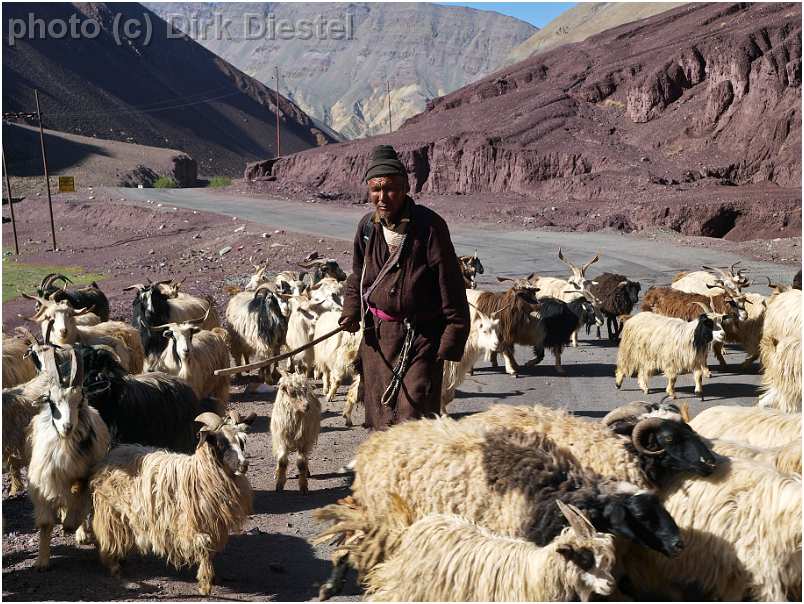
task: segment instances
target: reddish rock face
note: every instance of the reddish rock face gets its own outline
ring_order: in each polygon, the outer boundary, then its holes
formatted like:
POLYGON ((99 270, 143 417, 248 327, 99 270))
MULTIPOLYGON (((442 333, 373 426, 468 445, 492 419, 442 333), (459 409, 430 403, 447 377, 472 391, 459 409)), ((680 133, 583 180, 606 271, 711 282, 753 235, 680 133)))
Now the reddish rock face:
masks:
POLYGON ((519 196, 518 205, 554 205, 573 214, 594 203, 614 206, 589 228, 605 228, 605 221, 624 225, 665 224, 688 234, 743 237, 754 231, 746 220, 759 214, 755 202, 779 215, 783 230, 797 220, 801 174, 801 6, 796 4, 690 4, 645 20, 611 29, 584 41, 532 57, 428 104, 428 110, 408 120, 395 134, 305 151, 279 160, 271 172, 281 181, 292 181, 330 193, 363 195, 362 177, 372 146, 382 143, 394 144, 409 169, 412 190, 420 195, 519 196), (754 196, 749 185, 761 185, 754 196))

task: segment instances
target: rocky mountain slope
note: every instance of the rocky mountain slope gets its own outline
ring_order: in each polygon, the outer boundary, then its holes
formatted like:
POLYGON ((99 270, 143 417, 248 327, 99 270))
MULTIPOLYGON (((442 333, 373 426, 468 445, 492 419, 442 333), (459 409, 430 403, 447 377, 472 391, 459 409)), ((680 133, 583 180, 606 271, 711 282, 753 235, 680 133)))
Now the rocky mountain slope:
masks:
POLYGON ((565 11, 525 41, 511 50, 505 63, 513 64, 539 52, 544 52, 558 46, 582 41, 591 36, 611 28, 652 16, 682 5, 678 2, 644 2, 640 3, 618 2, 604 2, 598 3, 582 2, 565 11))
POLYGON ((511 207, 531 225, 572 224, 573 220, 553 220, 551 211, 575 216, 575 228, 620 228, 627 231, 649 222, 687 233, 745 238, 754 235, 800 231, 801 133, 801 6, 797 4, 718 4, 689 4, 639 22, 614 28, 581 42, 539 54, 429 103, 426 111, 408 120, 395 134, 298 153, 277 163, 272 172, 285 182, 302 184, 329 194, 363 195, 361 180, 372 145, 393 143, 402 153, 411 173, 414 191, 420 195, 474 195, 496 200, 509 197, 511 207), (746 220, 760 210, 768 215, 755 225, 746 220))
POLYGON ((537 29, 528 23, 490 11, 480 11, 463 7, 421 3, 174 3, 147 3, 152 10, 173 22, 207 48, 250 75, 273 88, 274 66, 280 67, 280 90, 309 114, 351 139, 388 131, 387 79, 391 85, 392 125, 395 129, 406 119, 424 110, 426 101, 457 89, 500 67, 511 49, 531 36, 537 29), (301 24, 305 21, 313 23, 313 34, 308 37, 301 24), (281 35, 282 22, 293 33, 281 35), (316 28, 324 22, 324 36, 316 28), (344 26, 342 35, 333 27, 344 26), (217 28, 216 23, 230 25, 217 28))
MULTIPOLYGON (((244 160, 275 155, 275 95, 265 86, 185 36, 168 38, 167 24, 152 12, 137 3, 81 4, 60 3, 14 4, 3 6, 3 37, 7 41, 11 19, 41 19, 46 22, 77 20, 76 31, 94 32, 92 21, 98 24, 96 36, 72 38, 51 36, 16 39, 14 45, 3 44, 3 111, 35 111, 33 88, 38 88, 46 127, 73 133, 183 151, 197 160, 201 174, 240 174, 244 160), (120 24, 132 19, 145 32, 150 25, 150 38, 146 43, 145 36, 125 35, 120 24)), ((291 153, 335 140, 316 126, 309 117, 293 103, 280 96, 282 153, 291 153)))

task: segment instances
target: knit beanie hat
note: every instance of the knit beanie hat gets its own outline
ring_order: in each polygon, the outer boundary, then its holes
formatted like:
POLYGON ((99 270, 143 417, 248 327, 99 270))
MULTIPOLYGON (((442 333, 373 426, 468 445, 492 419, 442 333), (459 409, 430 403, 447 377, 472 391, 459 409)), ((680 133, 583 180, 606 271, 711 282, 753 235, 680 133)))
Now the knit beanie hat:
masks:
POLYGON ((384 176, 398 174, 406 176, 407 172, 404 165, 399 159, 396 150, 390 145, 378 145, 372 151, 372 157, 364 178, 365 181, 380 176, 384 176))

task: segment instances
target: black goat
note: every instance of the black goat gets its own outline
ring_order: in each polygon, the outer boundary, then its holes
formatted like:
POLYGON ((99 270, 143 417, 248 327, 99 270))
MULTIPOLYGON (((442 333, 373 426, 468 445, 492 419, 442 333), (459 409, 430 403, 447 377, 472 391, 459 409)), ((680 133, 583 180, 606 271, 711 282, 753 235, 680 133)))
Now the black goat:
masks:
POLYGON ((595 317, 594 306, 584 296, 579 296, 568 302, 550 297, 539 298, 540 308, 539 312, 540 318, 539 323, 545 334, 545 338, 541 345, 533 347, 536 363, 541 362, 546 348, 551 349, 555 357, 556 369, 559 373, 565 372, 561 366, 561 354, 563 347, 569 344, 573 333, 586 322, 588 316, 595 317))
POLYGON ((306 287, 311 287, 326 277, 334 278, 339 281, 344 281, 347 277, 345 273, 334 259, 315 258, 298 264, 300 267, 308 269, 310 272, 303 273, 300 278, 306 287))
POLYGON ((78 344, 75 348, 83 360, 84 372, 84 385, 90 405, 97 409, 108 427, 114 443, 132 443, 165 448, 177 452, 192 453, 197 443, 197 428, 194 424, 194 418, 206 411, 212 411, 220 415, 225 415, 225 410, 221 404, 213 399, 198 400, 189 384, 177 377, 158 372, 140 374, 136 376, 128 375, 108 349, 100 346, 86 346, 78 344))
MULTIPOLYGON (((632 311, 638 300, 641 289, 641 285, 637 282, 629 280, 625 275, 609 273, 595 277, 594 281, 589 287, 590 292, 600 301, 600 309, 606 317, 608 335, 609 341, 618 341, 622 326, 619 322, 617 317, 621 315, 629 315, 632 311)), ((601 331, 598 327, 598 339, 601 331)))
MULTIPOLYGON (((57 302, 67 300, 74 309, 90 308, 92 313, 98 316, 102 322, 108 321, 110 314, 109 300, 94 281, 88 286, 67 290, 66 285, 73 282, 63 274, 51 273, 43 278, 37 290, 38 297, 57 302), (59 287, 55 285, 56 281, 63 281, 65 286, 59 287)), ((40 306, 37 302, 36 311, 40 306)))

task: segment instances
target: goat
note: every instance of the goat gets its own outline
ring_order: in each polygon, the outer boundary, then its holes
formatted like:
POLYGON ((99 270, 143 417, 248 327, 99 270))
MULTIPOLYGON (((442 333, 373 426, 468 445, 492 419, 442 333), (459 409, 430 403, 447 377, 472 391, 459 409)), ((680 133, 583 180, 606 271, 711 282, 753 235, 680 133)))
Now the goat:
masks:
POLYGON ((577 331, 585 322, 587 316, 595 316, 595 310, 593 304, 584 296, 576 296, 567 302, 555 298, 539 296, 540 309, 538 313, 540 326, 544 334, 544 339, 539 346, 534 346, 535 364, 542 361, 545 348, 550 348, 554 354, 556 372, 563 375, 565 371, 561 365, 561 355, 563 347, 571 342, 577 331))
POLYGON ((789 413, 796 413, 801 411, 802 401, 802 348, 800 335, 791 335, 778 340, 773 337, 764 336, 763 341, 767 363, 764 368, 762 379, 762 388, 763 392, 758 401, 758 406, 776 408, 789 413), (773 352, 768 351, 772 346, 773 352))
POLYGON ((778 342, 789 336, 800 336, 802 327, 802 290, 791 289, 772 296, 768 298, 760 344, 760 363, 765 370, 773 364, 778 342))
POLYGON ((231 531, 239 529, 252 509, 252 491, 245 474, 249 465, 245 457, 246 431, 255 418, 254 414, 243 420, 236 415, 225 418, 209 412, 196 416, 195 421, 202 424, 197 447, 192 455, 174 453, 136 445, 122 445, 114 448, 93 473, 90 484, 93 507, 92 526, 101 560, 113 576, 120 575, 120 563, 132 549, 144 554, 154 553, 178 568, 187 565, 198 565, 198 590, 203 595, 210 595, 214 578, 213 556, 224 549, 231 531))
MULTIPOLYGON (((504 358, 506 374, 517 376, 519 368, 514 356, 514 345, 541 346, 545 335, 539 324, 539 303, 535 296, 539 289, 527 280, 498 277, 499 281, 513 281, 514 285, 505 292, 488 292, 480 290, 467 290, 467 299, 475 308, 489 316, 499 319, 500 352, 504 358)), ((497 366, 496 353, 492 353, 491 358, 493 366, 497 366)), ((534 364, 533 359, 528 365, 534 364)))
POLYGON ((196 434, 193 427, 193 418, 204 411, 224 412, 223 404, 213 399, 199 401, 190 385, 180 378, 160 372, 146 373, 135 376, 127 375, 110 351, 101 347, 76 346, 85 366, 84 385, 90 405, 98 410, 109 429, 115 442, 132 443, 165 448, 176 452, 192 452, 196 443, 196 434))
POLYGON ((308 458, 317 441, 320 430, 321 414, 320 401, 314 392, 313 385, 301 374, 285 374, 280 379, 271 417, 270 426, 273 456, 278 460, 275 473, 276 491, 283 491, 287 476, 288 455, 292 452, 298 452, 299 492, 307 495, 309 473, 308 458))
MULTIPOLYGON (((762 320, 757 321, 757 315, 762 316, 764 307, 760 301, 758 312, 752 312, 753 319, 750 324, 746 324, 749 318, 748 307, 753 307, 756 295, 750 296, 731 292, 712 296, 693 294, 665 287, 651 287, 645 294, 641 308, 644 311, 694 322, 700 314, 701 305, 710 305, 714 312, 721 314, 731 319, 723 321, 724 337, 723 342, 714 342, 712 348, 722 370, 727 367, 723 352, 723 343, 727 341, 738 341, 743 333, 746 341, 751 340, 750 333, 756 338, 762 327, 762 320)), ((749 357, 744 363, 745 368, 749 367, 753 359, 749 357)), ((754 344, 758 344, 758 339, 754 344)))
MULTIPOLYGON (((262 284, 255 292, 241 292, 230 298, 226 309, 227 329, 230 338, 232 355, 237 366, 241 364, 241 358, 248 364, 251 356, 268 357, 278 355, 281 347, 285 340, 288 327, 288 319, 281 309, 280 304, 283 294, 274 293, 268 285, 262 284)), ((278 378, 276 367, 262 367, 261 374, 266 383, 275 383, 278 378)))
POLYGON ((256 271, 250 278, 244 288, 244 291, 254 291, 261 285, 268 282, 268 279, 265 274, 268 267, 267 263, 265 266, 254 265, 255 271, 256 271))
POLYGON ((679 476, 662 490, 664 504, 679 525, 686 546, 680 556, 670 562, 638 546, 627 552, 623 561, 631 585, 639 589, 632 595, 639 600, 650 599, 658 593, 671 600, 683 599, 687 588, 692 587, 706 600, 737 601, 743 600, 764 601, 799 600, 801 593, 802 502, 801 477, 781 473, 768 465, 744 459, 732 458, 707 478, 679 476))
POLYGON ((672 398, 676 398, 675 383, 678 376, 690 372, 694 373, 695 391, 703 401, 702 380, 707 370, 706 359, 712 342, 722 342, 725 336, 722 325, 723 315, 712 313, 711 308, 700 305, 704 311, 695 322, 663 316, 650 312, 641 312, 625 323, 618 351, 615 384, 619 390, 625 378, 637 374, 639 386, 646 395, 649 391, 648 379, 656 370, 663 372, 667 379, 666 393, 672 398))
MULTIPOLYGON (((317 370, 322 376, 322 388, 328 402, 333 401, 342 382, 348 378, 357 379, 356 363, 358 358, 362 335, 360 331, 353 333, 343 331, 317 344, 314 348, 315 366, 317 370)), ((340 316, 340 311, 328 311, 319 316, 314 329, 314 338, 318 338, 338 327, 340 316)), ((351 414, 355 401, 351 389, 344 408, 343 415, 347 427, 352 425, 351 414)))
MULTIPOLYGON (((630 315, 638 300, 641 288, 640 283, 629 280, 626 276, 607 272, 597 276, 589 286, 589 290, 599 301, 600 312, 606 317, 606 324, 609 341, 618 341, 622 327, 618 320, 619 315, 630 315)), ((600 330, 598 326, 598 339, 600 336, 600 330)))
POLYGON ((444 363, 441 396, 441 414, 445 415, 447 411, 447 405, 454 400, 457 387, 462 383, 468 371, 472 369, 483 352, 497 352, 500 344, 499 324, 501 320, 489 316, 476 308, 472 314, 470 331, 461 361, 457 362, 448 361, 444 363))
POLYGON ((29 343, 18 337, 10 337, 3 334, 2 339, 2 388, 9 388, 28 381, 34 378, 37 373, 36 367, 29 356, 29 343))
MULTIPOLYGON (((67 300, 73 308, 88 308, 92 314, 96 316, 100 322, 108 321, 110 317, 110 306, 107 298, 94 281, 88 286, 70 290, 66 289, 68 284, 73 282, 63 274, 51 273, 43 278, 37 290, 37 296, 46 299, 56 302, 67 300), (54 284, 59 280, 63 281, 65 285, 60 288, 54 284)), ((79 323, 86 325, 91 323, 79 323)))
POLYGON ((31 458, 28 471, 29 492, 34 508, 35 523, 39 530, 39 554, 34 567, 42 571, 49 566, 51 533, 54 525, 60 520, 66 531, 75 531, 83 522, 89 511, 84 482, 89 478, 91 469, 107 452, 110 442, 109 430, 97 411, 88 405, 83 388, 83 367, 81 359, 74 349, 70 351, 70 377, 63 383, 52 347, 42 347, 43 370, 50 379, 49 394, 42 399, 41 409, 31 422, 31 458))
POLYGON ((297 265, 310 271, 304 274, 301 279, 306 287, 311 287, 327 276, 340 281, 345 281, 347 277, 335 259, 327 259, 315 257, 311 255, 304 261, 297 265))
POLYGON ((366 579, 368 599, 376 601, 570 601, 576 598, 586 602, 592 594, 609 595, 616 584, 612 572, 615 563, 614 540, 610 535, 597 532, 582 512, 573 506, 557 501, 557 505, 569 524, 552 542, 541 548, 523 539, 515 539, 497 534, 459 516, 435 514, 426 516, 402 530, 395 553, 369 573, 366 579))
POLYGON ((705 437, 738 441, 755 447, 774 447, 787 442, 801 440, 801 414, 790 414, 774 409, 767 409, 759 407, 715 406, 702 411, 690 421, 690 426, 705 437))
POLYGON ((147 368, 151 371, 161 371, 178 377, 188 382, 198 398, 213 397, 225 404, 229 399, 230 378, 226 375, 218 376, 214 374, 215 370, 229 368, 229 358, 228 333, 224 329, 215 327, 211 330, 203 330, 200 326, 205 320, 206 316, 194 320, 152 327, 151 330, 163 330, 163 334, 168 338, 168 345, 156 362, 147 368))
MULTIPOLYGON (((339 302, 340 298, 338 294, 330 294, 329 297, 312 300, 303 295, 291 298, 293 309, 290 314, 285 342, 288 349, 293 350, 311 342, 314 338, 315 326, 318 319, 323 312, 340 309, 339 302)), ((288 359, 290 369, 306 373, 307 377, 312 377, 315 361, 314 349, 312 347, 288 359)))
POLYGON ((476 275, 484 273, 484 268, 477 254, 477 250, 476 249, 474 255, 467 255, 458 257, 458 265, 464 280, 465 288, 468 289, 476 289, 476 275))
POLYGON ((560 247, 559 249, 558 258, 570 268, 571 274, 567 281, 571 284, 575 285, 576 289, 585 290, 593 283, 585 277, 586 270, 593 264, 599 261, 599 254, 596 254, 590 261, 579 267, 566 259, 563 255, 560 247))
POLYGON ((167 339, 161 333, 152 331, 150 328, 157 325, 187 321, 203 315, 209 311, 201 327, 209 330, 220 325, 218 314, 211 299, 206 300, 177 291, 178 285, 170 286, 173 280, 165 280, 153 283, 149 280, 145 284, 139 283, 126 287, 123 291, 135 290, 136 294, 132 304, 132 325, 138 330, 145 353, 153 362, 167 346, 167 339))
POLYGON ((681 272, 675 275, 672 281, 671 287, 680 291, 708 296, 720 295, 729 291, 739 293, 750 285, 750 281, 743 273, 748 272, 748 269, 736 267, 742 262, 738 261, 732 264, 728 271, 716 267, 702 266, 703 271, 681 272))
POLYGON ((67 300, 56 302, 24 294, 24 297, 35 300, 40 304, 39 310, 26 320, 42 323, 46 344, 51 343, 62 346, 80 343, 88 345, 97 344, 111 346, 129 372, 136 374, 142 371, 145 358, 144 350, 137 330, 122 322, 116 321, 109 321, 90 326, 78 325, 75 318, 90 311, 86 309, 74 309, 67 300))

